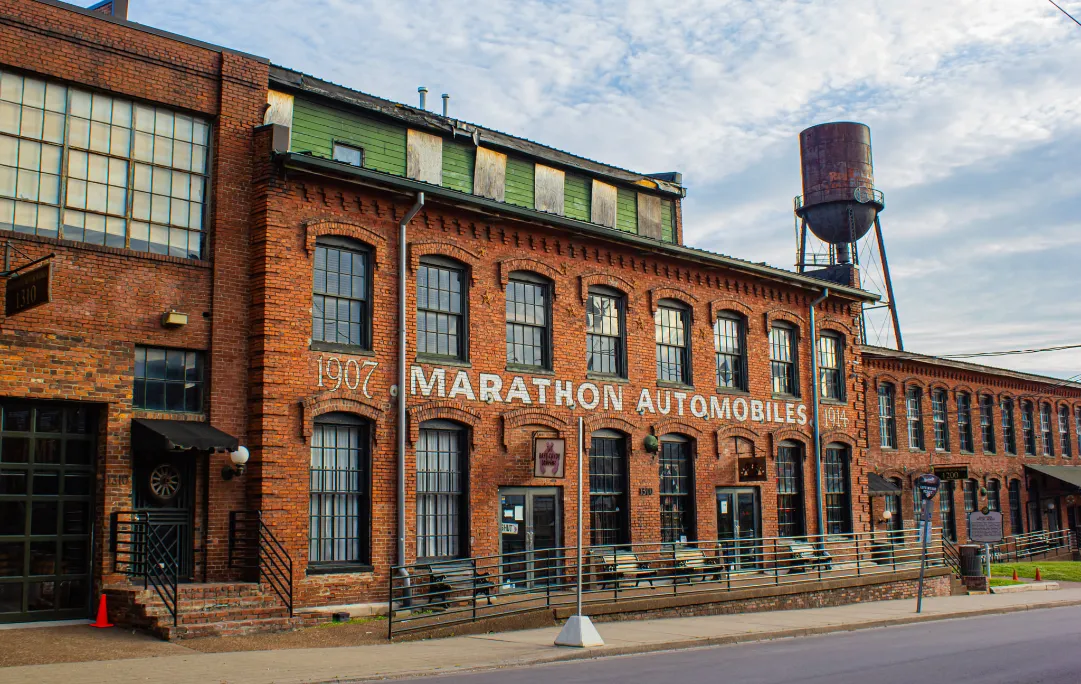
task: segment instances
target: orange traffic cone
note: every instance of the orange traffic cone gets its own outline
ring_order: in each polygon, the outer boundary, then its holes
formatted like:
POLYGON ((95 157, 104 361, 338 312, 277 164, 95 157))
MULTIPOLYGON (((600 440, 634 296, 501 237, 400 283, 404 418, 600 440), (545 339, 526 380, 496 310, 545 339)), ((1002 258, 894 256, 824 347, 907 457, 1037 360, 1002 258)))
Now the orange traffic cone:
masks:
POLYGON ((1036 567, 1035 574, 1035 581, 1039 582, 1043 580, 1042 579, 1041 573, 1039 567, 1036 567))
POLYGON ((1018 576, 1018 574, 1016 568, 1013 571, 1012 576, 1012 580, 1015 581, 1019 581, 1018 576))
POLYGON ((89 625, 96 628, 108 628, 113 626, 108 620, 106 595, 103 592, 100 597, 96 621, 89 625))

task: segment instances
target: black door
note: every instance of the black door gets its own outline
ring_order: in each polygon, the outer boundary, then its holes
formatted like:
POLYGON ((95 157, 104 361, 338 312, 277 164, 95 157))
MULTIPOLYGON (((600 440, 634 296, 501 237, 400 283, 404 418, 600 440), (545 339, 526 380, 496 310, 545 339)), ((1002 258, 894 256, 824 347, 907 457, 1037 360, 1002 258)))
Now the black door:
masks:
POLYGON ((0 402, 0 623, 82 618, 90 615, 91 568, 90 553, 92 544, 96 417, 91 407, 48 403, 0 402))
POLYGON ((147 548, 176 557, 180 581, 192 581, 194 568, 193 520, 195 495, 195 457, 187 454, 178 456, 168 455, 155 456, 141 454, 136 457, 134 492, 135 507, 148 513, 148 524, 153 527, 157 543, 147 548))

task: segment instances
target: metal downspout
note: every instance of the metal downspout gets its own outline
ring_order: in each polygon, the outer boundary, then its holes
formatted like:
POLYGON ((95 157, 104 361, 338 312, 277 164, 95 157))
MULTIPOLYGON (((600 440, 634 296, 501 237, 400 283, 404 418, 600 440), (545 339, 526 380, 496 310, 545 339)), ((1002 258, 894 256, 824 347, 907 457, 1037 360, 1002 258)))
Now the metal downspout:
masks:
POLYGON ((829 288, 824 288, 821 296, 811 302, 809 315, 810 325, 813 397, 813 431, 815 466, 816 485, 817 531, 819 535, 825 535, 824 516, 824 508, 822 484, 822 473, 821 444, 819 418, 819 408, 820 396, 817 348, 818 337, 817 333, 815 307, 829 296, 829 288))
MULTIPOLYGON (((397 454, 397 483, 398 487, 397 504, 397 558, 400 574, 405 580, 407 606, 409 601, 409 573, 405 566, 407 562, 406 555, 406 400, 407 294, 407 226, 424 205, 425 194, 418 191, 415 203, 399 224, 398 246, 399 250, 398 269, 399 288, 398 297, 398 353, 397 454)), ((393 596, 388 596, 388 602, 392 601, 393 596)))

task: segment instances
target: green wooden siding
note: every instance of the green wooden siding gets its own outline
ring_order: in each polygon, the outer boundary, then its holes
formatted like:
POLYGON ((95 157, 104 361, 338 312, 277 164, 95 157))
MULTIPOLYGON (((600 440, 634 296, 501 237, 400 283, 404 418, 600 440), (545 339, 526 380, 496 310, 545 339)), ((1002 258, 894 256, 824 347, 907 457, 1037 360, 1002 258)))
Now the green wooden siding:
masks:
POLYGON ((637 191, 620 187, 617 190, 617 215, 616 228, 621 231, 638 234, 637 217, 637 191))
POLYGON ((474 185, 474 175, 476 155, 475 148, 472 144, 466 144, 444 140, 442 151, 443 157, 442 186, 466 193, 472 194, 474 185))
POLYGON ((534 162, 508 157, 506 167, 506 179, 505 202, 531 209, 535 208, 535 167, 534 162))
POLYGON ((587 222, 591 221, 592 178, 574 175, 569 173, 565 175, 564 192, 564 215, 569 218, 587 222))
POLYGON ((383 172, 401 176, 406 175, 406 145, 407 129, 403 126, 397 126, 318 104, 298 97, 294 102, 293 124, 291 134, 291 149, 296 152, 309 152, 317 157, 332 158, 332 142, 338 142, 358 146, 364 150, 364 167, 383 172))
POLYGON ((662 241, 671 242, 675 242, 674 225, 674 205, 672 200, 662 199, 661 204, 662 241))

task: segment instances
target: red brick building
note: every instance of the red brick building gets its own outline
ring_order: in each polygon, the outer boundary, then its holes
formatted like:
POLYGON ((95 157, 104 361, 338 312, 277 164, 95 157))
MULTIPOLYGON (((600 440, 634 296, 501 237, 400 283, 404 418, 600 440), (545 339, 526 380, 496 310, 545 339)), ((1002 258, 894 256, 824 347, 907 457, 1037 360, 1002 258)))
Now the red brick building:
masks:
MULTIPOLYGON (((0 241, 11 248, 13 270, 48 256, 52 301, 0 319, 0 622, 86 617, 103 588, 121 602, 141 600, 130 584, 155 543, 169 554, 188 596, 222 597, 211 583, 249 581, 252 539, 279 555, 278 575, 298 608, 385 602, 391 566, 425 560, 527 553, 575 544, 575 511, 585 510, 585 542, 669 544, 868 531, 881 519, 871 477, 908 479, 927 459, 880 449, 877 383, 959 389, 958 365, 859 346, 859 308, 873 297, 852 287, 683 246, 681 176, 628 171, 432 112, 375 98, 252 57, 127 22, 115 14, 126 2, 86 11, 59 2, 0 0, 0 241), (584 424, 586 500, 576 500, 578 419, 584 424), (821 469, 816 468, 814 385, 818 386, 821 469), (820 382, 812 383, 815 346, 820 382)), ((1038 378, 975 370, 971 395, 992 387, 1078 410, 1077 388, 1038 378)), ((240 603, 220 620, 278 615, 268 578, 236 590, 240 603)), ((1019 471, 981 457, 979 476, 1009 482, 1019 471)))

